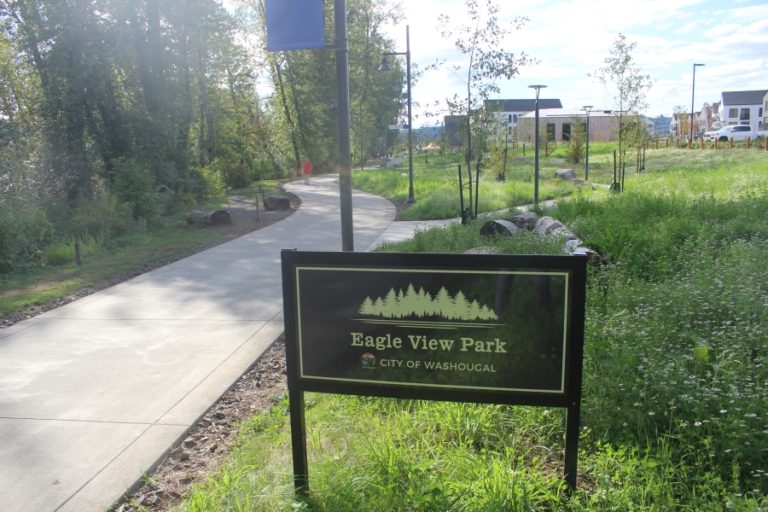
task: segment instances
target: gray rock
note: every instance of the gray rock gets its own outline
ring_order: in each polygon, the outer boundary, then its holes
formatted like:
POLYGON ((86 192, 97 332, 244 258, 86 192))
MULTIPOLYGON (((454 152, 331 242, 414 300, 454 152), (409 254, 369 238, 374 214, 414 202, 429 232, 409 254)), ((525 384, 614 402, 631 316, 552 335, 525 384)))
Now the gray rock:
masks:
POLYGON ((573 240, 579 238, 571 232, 559 221, 549 216, 540 217, 535 226, 534 231, 541 236, 557 236, 565 238, 567 240, 573 240))
POLYGON ((232 225, 232 218, 229 210, 221 209, 213 211, 210 215, 210 223, 215 226, 220 225, 232 225))
POLYGON ((506 220, 511 222, 519 228, 529 230, 533 230, 539 217, 535 212, 526 212, 514 216, 506 220))
POLYGON ((573 254, 576 249, 580 247, 582 242, 577 238, 573 239, 569 239, 565 241, 562 247, 562 252, 565 254, 573 254))
POLYGON ((486 222, 480 229, 480 234, 484 236, 502 235, 509 236, 513 235, 520 229, 516 225, 509 221, 501 219, 486 222))
POLYGON ((534 231, 541 236, 549 235, 555 230, 564 229, 564 225, 557 220, 550 216, 545 216, 538 219, 534 227, 534 231))
POLYGON ((197 210, 190 212, 186 215, 186 220, 189 225, 206 226, 210 226, 227 225, 232 224, 232 218, 229 210, 223 209, 210 211, 203 211, 197 210))
POLYGON ((576 172, 572 169, 557 169, 554 174, 555 178, 572 181, 576 179, 576 172))
POLYGON ((288 196, 284 195, 272 195, 264 198, 264 206, 266 210, 271 211, 282 211, 291 209, 290 200, 288 196))
POLYGON ((579 246, 573 250, 572 255, 582 255, 587 257, 589 263, 595 265, 599 266, 603 264, 603 260, 599 253, 587 247, 579 246))

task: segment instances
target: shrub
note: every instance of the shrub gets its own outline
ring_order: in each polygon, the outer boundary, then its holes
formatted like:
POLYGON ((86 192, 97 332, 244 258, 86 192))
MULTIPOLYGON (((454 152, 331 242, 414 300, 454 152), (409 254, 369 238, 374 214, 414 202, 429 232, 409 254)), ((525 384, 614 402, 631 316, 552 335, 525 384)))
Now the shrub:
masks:
MULTIPOLYGON (((75 240, 71 238, 70 239, 58 241, 47 246, 42 252, 42 263, 53 266, 64 265, 75 261, 75 240)), ((97 241, 90 237, 85 237, 85 239, 80 241, 80 246, 81 254, 85 256, 92 254, 98 249, 99 245, 97 241)))
POLYGON ((41 250, 48 241, 52 233, 52 226, 43 210, 19 201, 0 202, 0 272, 8 272, 24 265, 38 262, 41 255, 41 250))
POLYGON ((143 219, 149 222, 157 217, 157 209, 154 190, 154 180, 149 170, 144 167, 134 160, 121 158, 115 161, 115 178, 113 188, 113 192, 118 200, 130 206, 133 220, 143 219))
POLYGON ((118 236, 126 234, 136 227, 132 214, 132 205, 125 203, 121 203, 112 195, 106 193, 92 200, 81 201, 71 215, 70 222, 70 229, 73 236, 80 239, 89 236, 100 242, 118 236))
POLYGON ((199 196, 204 199, 209 199, 222 196, 226 193, 227 184, 225 179, 220 172, 217 171, 215 167, 203 167, 198 172, 198 177, 200 181, 200 185, 199 196))

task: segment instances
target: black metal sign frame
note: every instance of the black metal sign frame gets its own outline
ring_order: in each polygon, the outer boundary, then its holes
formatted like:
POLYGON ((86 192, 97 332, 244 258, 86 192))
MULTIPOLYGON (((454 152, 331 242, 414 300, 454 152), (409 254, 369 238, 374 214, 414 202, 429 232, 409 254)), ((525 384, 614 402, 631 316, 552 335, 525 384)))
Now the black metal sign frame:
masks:
POLYGON ((322 252, 286 251, 282 253, 283 293, 287 367, 295 486, 300 495, 309 491, 304 411, 304 391, 427 400, 560 407, 567 408, 564 477, 570 489, 576 488, 578 437, 580 419, 586 277, 586 256, 539 256, 322 252))

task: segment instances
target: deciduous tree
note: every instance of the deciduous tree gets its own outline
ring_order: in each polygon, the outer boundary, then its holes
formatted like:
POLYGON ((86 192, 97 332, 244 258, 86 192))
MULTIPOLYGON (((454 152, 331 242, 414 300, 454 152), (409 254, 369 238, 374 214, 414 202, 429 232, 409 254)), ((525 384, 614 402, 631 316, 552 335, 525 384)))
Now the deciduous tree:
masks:
POLYGON ((625 142, 636 143, 639 135, 637 128, 641 125, 637 122, 624 123, 626 116, 636 116, 646 110, 646 96, 653 83, 650 75, 642 73, 632 54, 637 46, 637 42, 628 42, 624 34, 619 33, 609 52, 609 56, 604 59, 604 65, 590 75, 595 78, 610 90, 619 116, 618 136, 619 140, 619 167, 623 170, 624 156, 623 146, 625 142))
POLYGON ((518 75, 521 67, 533 63, 534 59, 523 51, 516 52, 503 49, 510 46, 508 38, 513 32, 521 29, 527 21, 526 17, 515 17, 511 22, 504 22, 499 18, 500 6, 493 0, 464 0, 466 15, 463 23, 456 24, 446 15, 439 15, 440 24, 443 28, 442 34, 444 38, 453 39, 455 48, 466 58, 466 64, 453 68, 458 73, 462 73, 467 93, 463 98, 457 95, 447 100, 448 108, 451 114, 463 114, 467 116, 465 134, 466 145, 465 159, 468 170, 476 157, 476 147, 481 141, 481 133, 488 120, 483 119, 483 103, 491 94, 499 92, 498 79, 511 79, 518 75))

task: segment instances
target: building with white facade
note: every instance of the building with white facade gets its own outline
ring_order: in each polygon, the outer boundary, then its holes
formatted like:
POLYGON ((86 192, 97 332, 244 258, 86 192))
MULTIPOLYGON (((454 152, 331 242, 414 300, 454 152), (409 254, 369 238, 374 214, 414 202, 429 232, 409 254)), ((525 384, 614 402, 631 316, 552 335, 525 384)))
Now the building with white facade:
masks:
POLYGON ((721 93, 720 119, 722 126, 740 124, 750 125, 753 130, 758 130, 764 117, 764 101, 768 90, 754 90, 752 91, 725 91, 721 93))

